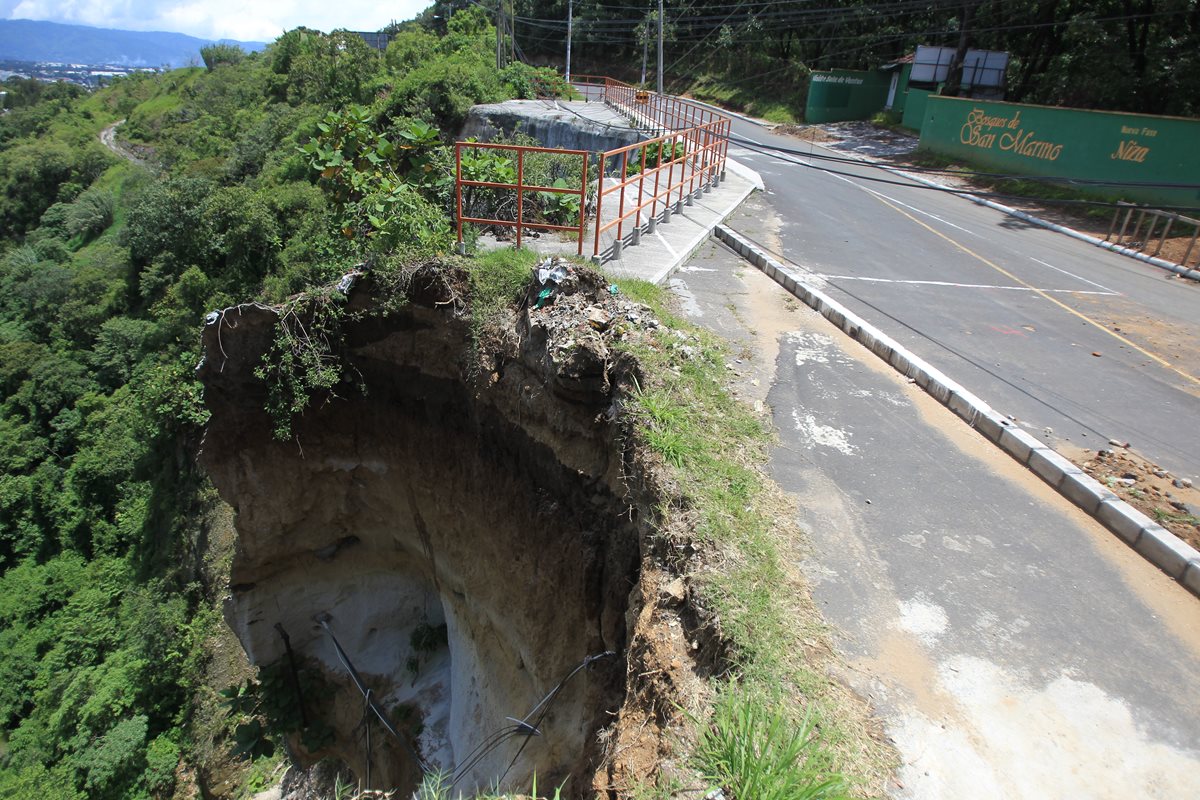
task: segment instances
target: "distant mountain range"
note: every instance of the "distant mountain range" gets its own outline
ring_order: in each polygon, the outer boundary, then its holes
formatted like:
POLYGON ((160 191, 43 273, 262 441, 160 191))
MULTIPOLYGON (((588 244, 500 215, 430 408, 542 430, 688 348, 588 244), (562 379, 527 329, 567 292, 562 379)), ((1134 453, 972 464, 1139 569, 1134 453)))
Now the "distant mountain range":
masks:
MULTIPOLYGON (((182 34, 167 32, 139 32, 26 20, 0 20, 0 59, 37 62, 61 62, 92 65, 108 65, 156 67, 164 66, 179 67, 193 63, 200 64, 200 48, 213 42, 182 34)), ((220 40, 225 43, 237 44, 248 52, 264 49, 265 43, 220 40)))

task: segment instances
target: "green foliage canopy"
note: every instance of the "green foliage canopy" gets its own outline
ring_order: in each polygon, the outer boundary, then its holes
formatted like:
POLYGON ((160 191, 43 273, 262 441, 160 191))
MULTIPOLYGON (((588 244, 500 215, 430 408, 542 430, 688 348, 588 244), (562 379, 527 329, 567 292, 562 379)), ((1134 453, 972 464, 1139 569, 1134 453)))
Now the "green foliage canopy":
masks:
MULTIPOLYGON (((494 35, 483 13, 461 13, 445 37, 410 29, 382 56, 349 32, 289 31, 260 54, 220 44, 204 48, 205 67, 124 78, 90 96, 72 88, 8 82, 8 111, 0 120, 0 576, 0 796, 23 798, 138 798, 171 796, 178 762, 197 759, 191 726, 216 596, 201 572, 202 510, 212 500, 194 457, 207 415, 193 373, 199 358, 199 325, 206 312, 254 297, 275 303, 361 264, 445 252, 452 242, 449 140, 472 103, 508 97, 519 90, 496 73, 483 45, 494 35), (99 144, 100 131, 124 117, 116 135, 139 163, 118 157, 99 144)), ((309 383, 337 383, 318 363, 309 383)))

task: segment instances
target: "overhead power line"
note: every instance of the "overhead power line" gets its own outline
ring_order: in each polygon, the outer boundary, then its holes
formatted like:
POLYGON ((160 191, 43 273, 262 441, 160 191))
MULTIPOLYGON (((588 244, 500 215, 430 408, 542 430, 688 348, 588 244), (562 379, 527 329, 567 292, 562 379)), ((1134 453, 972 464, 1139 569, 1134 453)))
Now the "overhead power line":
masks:
MULTIPOLYGON (((1132 188, 1160 188, 1167 189, 1200 190, 1200 184, 1192 183, 1172 183, 1137 181, 1116 181, 1100 179, 1088 179, 1063 176, 1037 176, 967 170, 956 170, 929 167, 905 166, 903 171, 930 174, 938 174, 967 177, 1019 180, 1068 185, 1105 186, 1132 188)), ((752 148, 817 160, 866 166, 882 169, 895 169, 895 168, 854 158, 821 154, 761 143, 731 135, 729 139, 731 143, 752 148)))

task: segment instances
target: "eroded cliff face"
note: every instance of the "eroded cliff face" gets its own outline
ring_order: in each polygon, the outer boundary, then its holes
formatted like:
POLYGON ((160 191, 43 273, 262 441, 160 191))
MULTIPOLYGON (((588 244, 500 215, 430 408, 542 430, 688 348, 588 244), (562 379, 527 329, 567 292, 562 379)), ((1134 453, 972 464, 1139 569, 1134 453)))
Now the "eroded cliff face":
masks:
MULTIPOLYGON (((625 697, 631 592, 638 597, 642 521, 631 496, 615 384, 625 362, 608 348, 596 325, 556 324, 550 315, 519 314, 513 339, 480 353, 461 303, 464 275, 432 267, 415 275, 398 310, 379 314, 380 290, 365 278, 350 293, 343 331, 344 359, 366 388, 340 387, 295 419, 293 440, 277 442, 265 411, 267 386, 253 374, 274 338, 279 310, 253 304, 227 309, 207 326, 201 375, 212 416, 201 457, 220 493, 236 510, 239 539, 224 613, 253 663, 264 666, 285 657, 283 631, 297 659, 318 664, 331 691, 303 702, 334 728, 334 741, 319 752, 299 751, 302 760, 335 754, 361 777, 368 772, 363 700, 328 634, 333 633, 372 694, 431 768, 463 773, 455 789, 524 784, 535 772, 543 786, 575 776, 574 792, 585 790, 600 757, 595 732, 611 721, 625 697), (615 652, 578 673, 552 702, 536 736, 507 736, 490 750, 498 733, 513 730, 586 656, 615 652)), ((372 728, 370 767, 374 787, 412 788, 420 774, 406 749, 377 725, 372 728)), ((594 272, 564 283, 562 303, 621 313, 594 272)))

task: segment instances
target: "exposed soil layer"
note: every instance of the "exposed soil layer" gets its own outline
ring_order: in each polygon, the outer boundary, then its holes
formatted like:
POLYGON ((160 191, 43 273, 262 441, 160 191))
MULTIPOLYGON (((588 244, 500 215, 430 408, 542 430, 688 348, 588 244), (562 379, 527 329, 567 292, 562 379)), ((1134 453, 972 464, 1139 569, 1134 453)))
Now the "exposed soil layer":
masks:
POLYGON ((567 797, 629 784, 656 769, 663 730, 682 696, 705 691, 697 676, 720 656, 707 642, 703 621, 686 613, 689 593, 660 591, 674 577, 653 565, 647 543, 661 492, 622 410, 637 366, 612 346, 617 339, 656 335, 657 323, 646 308, 612 295, 600 275, 578 266, 554 288, 556 303, 536 309, 536 283, 515 323, 472 335, 467 276, 456 266, 441 264, 416 269, 405 285, 402 303, 364 276, 348 294, 339 355, 364 392, 347 383, 313 403, 293 424, 293 440, 275 441, 266 411, 267 386, 254 374, 276 335, 281 310, 255 304, 225 309, 205 329, 206 358, 199 371, 212 417, 201 454, 216 487, 237 514, 238 543, 224 614, 254 664, 264 666, 286 659, 284 632, 297 661, 319 666, 327 692, 298 701, 333 729, 333 742, 310 752, 296 735, 289 742, 303 764, 333 755, 377 787, 411 791, 424 767, 461 773, 454 790, 525 785, 535 772, 543 786, 567 783, 567 797), (363 698, 347 672, 351 664, 402 736, 398 742, 376 724, 367 750, 363 698), (553 692, 588 656, 602 657, 553 692), (540 721, 533 737, 521 721, 540 721))
POLYGON ((772 128, 773 132, 794 137, 805 141, 822 142, 833 142, 840 141, 840 137, 822 130, 819 126, 787 124, 782 124, 772 128))

